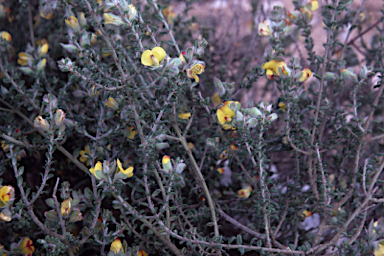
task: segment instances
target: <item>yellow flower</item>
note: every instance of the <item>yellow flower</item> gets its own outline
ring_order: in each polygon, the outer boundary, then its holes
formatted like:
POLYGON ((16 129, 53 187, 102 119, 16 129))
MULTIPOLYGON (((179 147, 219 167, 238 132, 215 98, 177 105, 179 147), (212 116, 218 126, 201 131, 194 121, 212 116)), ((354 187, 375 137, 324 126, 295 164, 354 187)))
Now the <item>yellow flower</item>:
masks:
POLYGON ((4 207, 3 206, 8 204, 14 197, 14 193, 15 191, 13 187, 8 185, 9 186, 2 186, 0 189, 0 207, 4 207))
POLYGON ((148 66, 159 66, 159 65, 164 58, 166 57, 166 53, 164 49, 160 47, 155 47, 151 50, 148 50, 144 51, 141 57, 141 61, 143 65, 148 66))
POLYGON ((186 58, 185 60, 183 53, 184 54, 186 53, 184 52, 182 53, 181 53, 179 57, 182 61, 182 62, 186 62, 186 58))
POLYGON ((40 12, 40 16, 45 19, 49 20, 53 18, 53 13, 51 12, 44 13, 42 9, 40 12))
POLYGON ((319 5, 317 0, 311 0, 310 5, 310 10, 312 11, 316 11, 318 9, 319 5))
POLYGON ((258 34, 261 36, 269 36, 271 35, 271 31, 269 26, 265 20, 263 22, 258 24, 258 34))
POLYGON ((237 147, 234 141, 230 146, 232 150, 237 151, 238 149, 238 145, 237 147))
POLYGON ((40 48, 40 54, 46 54, 48 52, 49 48, 49 47, 48 43, 43 43, 40 48))
POLYGON ((31 256, 35 250, 35 248, 31 239, 27 237, 23 239, 19 245, 19 248, 22 249, 22 254, 26 256, 31 256))
POLYGON ((102 163, 99 161, 98 161, 95 166, 94 168, 90 168, 89 171, 94 175, 96 179, 100 179, 101 177, 97 175, 97 172, 102 172, 103 168, 102 167, 102 163))
POLYGON ((190 150, 192 150, 196 147, 195 146, 192 142, 188 142, 188 146, 190 150))
POLYGON ((120 160, 118 159, 117 158, 118 174, 119 172, 124 174, 128 178, 132 177, 134 175, 133 172, 134 168, 132 166, 128 167, 130 168, 124 169, 120 160))
MULTIPOLYGON (((202 73, 203 71, 204 73, 205 65, 206 64, 197 63, 191 68, 187 70, 187 74, 189 78, 194 78, 195 80, 195 82, 199 82, 199 77, 197 75, 202 73)), ((204 63, 203 61, 202 63, 204 63)))
POLYGON ((280 102, 279 101, 278 106, 281 110, 285 112, 286 111, 285 106, 286 108, 286 104, 284 102, 280 102))
POLYGON ((137 133, 138 135, 138 133, 139 132, 135 131, 133 126, 130 126, 129 130, 129 134, 128 139, 134 139, 137 133))
POLYGON ((46 120, 41 116, 37 116, 34 121, 34 126, 35 128, 39 128, 43 130, 48 131, 50 129, 50 125, 48 121, 46 120))
POLYGON ((2 142, 1 140, 1 147, 5 153, 6 152, 9 150, 9 144, 4 143, 7 142, 3 140, 2 142))
POLYGON ((286 63, 282 61, 272 60, 262 65, 262 69, 265 69, 266 71, 267 78, 272 80, 273 78, 274 80, 274 75, 281 76, 280 70, 281 68, 281 72, 282 72, 286 75, 288 75, 286 64, 286 63))
POLYGON ((87 161, 89 156, 85 154, 88 153, 90 155, 91 153, 88 147, 89 146, 85 146, 83 151, 82 149, 80 152, 80 161, 87 164, 87 166, 89 166, 89 162, 87 161))
POLYGON ((238 197, 241 198, 248 198, 250 195, 252 191, 252 187, 249 185, 247 185, 247 186, 239 190, 238 191, 238 197))
POLYGON ((167 173, 169 173, 172 169, 172 165, 170 161, 171 161, 171 160, 170 156, 166 155, 164 156, 163 156, 162 160, 163 170, 167 173))
POLYGON ((11 34, 6 31, 1 31, 0 34, 0 38, 1 38, 9 42, 11 42, 12 38, 11 34))
POLYGON ((115 239, 114 243, 113 241, 110 248, 110 251, 112 251, 116 254, 117 254, 121 251, 124 252, 121 241, 120 239, 115 239))
POLYGON ((378 245, 378 249, 374 249, 374 256, 384 256, 384 245, 382 245, 379 241, 378 245))
POLYGON ((303 73, 299 80, 300 82, 304 82, 308 80, 312 75, 312 73, 310 69, 308 68, 304 68, 302 72, 303 73))
MULTIPOLYGON (((5 250, 5 247, 4 246, 0 244, 0 249, 5 250)), ((7 256, 7 254, 5 253, 3 253, 2 256, 7 256)))
POLYGON ((179 118, 184 119, 189 119, 191 117, 191 113, 185 113, 185 108, 186 110, 185 106, 180 114, 178 114, 178 116, 179 118))
POLYGON ((72 198, 69 198, 65 200, 61 203, 61 214, 62 216, 66 216, 69 215, 69 214, 71 210, 71 202, 72 198))
POLYGON ((147 254, 145 250, 140 250, 139 252, 138 250, 137 256, 148 256, 148 252, 147 254))
POLYGON ((109 97, 105 104, 107 107, 112 109, 117 110, 119 108, 119 104, 118 103, 114 98, 110 97, 109 97))
POLYGON ((46 58, 43 58, 37 65, 38 72, 39 71, 41 71, 45 68, 46 64, 46 58))
POLYGON ((212 101, 216 104, 220 104, 222 102, 218 93, 216 91, 212 97, 211 96, 212 101))
POLYGON ((217 117, 220 124, 224 125, 232 122, 234 115, 235 117, 235 112, 227 106, 225 105, 223 106, 217 110, 217 117))
POLYGON ((80 29, 80 26, 78 20, 75 16, 70 16, 70 18, 69 19, 65 19, 65 23, 74 30, 77 31, 81 30, 80 29))
POLYGON ((17 63, 22 66, 27 66, 30 59, 31 61, 32 57, 32 56, 24 52, 20 52, 18 55, 18 58, 17 63))
POLYGON ((173 23, 174 19, 175 19, 176 15, 173 10, 173 7, 171 6, 167 6, 169 7, 164 8, 162 12, 165 18, 166 18, 168 23, 173 23))

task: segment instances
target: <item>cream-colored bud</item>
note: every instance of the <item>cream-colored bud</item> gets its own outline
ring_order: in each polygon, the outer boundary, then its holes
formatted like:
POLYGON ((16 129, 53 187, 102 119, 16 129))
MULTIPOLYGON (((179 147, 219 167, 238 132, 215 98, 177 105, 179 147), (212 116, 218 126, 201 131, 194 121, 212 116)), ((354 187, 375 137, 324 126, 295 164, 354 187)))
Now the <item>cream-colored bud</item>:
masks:
POLYGON ((57 109, 56 112, 54 120, 55 120, 55 125, 59 126, 64 122, 66 115, 66 113, 61 109, 57 109))
POLYGON ((43 116, 39 116, 35 118, 34 123, 34 127, 37 128, 44 129, 42 130, 48 131, 50 128, 49 122, 42 117, 43 116))

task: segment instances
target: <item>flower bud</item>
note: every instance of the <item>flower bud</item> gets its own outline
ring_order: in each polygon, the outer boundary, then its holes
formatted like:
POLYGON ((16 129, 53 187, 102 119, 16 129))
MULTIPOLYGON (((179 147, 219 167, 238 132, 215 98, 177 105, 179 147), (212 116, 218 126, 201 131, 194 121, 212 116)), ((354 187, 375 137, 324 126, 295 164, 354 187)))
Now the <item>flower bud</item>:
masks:
POLYGON ((168 172, 172 171, 172 165, 170 156, 166 155, 164 157, 163 155, 162 161, 163 169, 166 173, 170 173, 168 172))
POLYGON ((132 20, 136 19, 137 15, 137 11, 134 5, 130 4, 128 7, 128 11, 129 21, 134 21, 132 20))
POLYGON ((6 31, 1 31, 0 34, 0 38, 9 42, 11 42, 12 38, 11 34, 6 31))
POLYGON ((44 69, 46 65, 46 58, 43 58, 42 61, 41 59, 37 65, 37 68, 38 72, 42 72, 44 69))
POLYGON ((342 74, 343 78, 347 79, 351 79, 357 81, 357 77, 356 74, 355 74, 351 71, 350 71, 347 69, 342 69, 341 72, 341 76, 342 74))
POLYGON ((269 26, 265 20, 263 22, 258 24, 258 34, 261 36, 270 36, 272 34, 269 26))
POLYGON ((71 210, 71 204, 72 198, 69 197, 68 199, 64 200, 61 204, 61 215, 64 217, 68 215, 69 215, 69 214, 71 210))
POLYGON ((113 98, 111 97, 110 96, 105 104, 108 108, 110 108, 114 110, 118 110, 119 106, 118 102, 113 98))
POLYGON ((59 126, 64 122, 66 115, 64 111, 60 109, 57 109, 56 112, 54 119, 55 123, 55 125, 59 126))
POLYGON ((105 24, 111 24, 117 26, 123 25, 124 23, 124 21, 118 16, 111 13, 103 13, 105 14, 103 16, 105 20, 105 24))
POLYGON ((0 219, 1 221, 5 221, 8 222, 12 220, 12 215, 9 209, 7 208, 6 208, 1 212, 0 213, 0 219))
POLYGON ((256 107, 254 107, 250 109, 251 114, 256 117, 260 117, 262 116, 262 112, 256 107))
POLYGON ((48 121, 43 118, 41 117, 43 116, 39 116, 35 118, 34 123, 34 127, 37 128, 41 129, 45 131, 49 131, 50 127, 50 125, 48 121))
POLYGON ((332 72, 326 72, 324 75, 324 80, 329 81, 334 80, 338 78, 338 75, 332 72))
POLYGON ((76 32, 79 32, 80 30, 80 25, 77 18, 74 16, 70 16, 70 18, 69 19, 65 19, 65 23, 76 32))
POLYGON ((258 122, 257 123, 257 119, 253 118, 251 118, 246 122, 245 126, 246 124, 246 126, 251 128, 256 126, 258 122))

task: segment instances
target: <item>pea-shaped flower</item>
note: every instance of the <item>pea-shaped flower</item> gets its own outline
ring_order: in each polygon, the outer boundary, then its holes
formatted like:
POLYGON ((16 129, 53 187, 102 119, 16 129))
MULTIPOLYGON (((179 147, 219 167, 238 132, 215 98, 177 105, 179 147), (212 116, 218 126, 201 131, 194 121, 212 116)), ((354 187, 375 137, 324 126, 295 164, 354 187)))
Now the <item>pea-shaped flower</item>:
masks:
POLYGON ((124 252, 124 250, 120 239, 115 239, 114 243, 113 241, 110 248, 110 251, 112 251, 116 254, 117 254, 121 251, 124 252))
POLYGON ((200 75, 203 71, 204 72, 205 67, 205 63, 201 61, 198 62, 198 63, 193 66, 189 69, 187 70, 187 74, 189 78, 194 78, 197 83, 199 82, 199 77, 196 75, 200 75))
POLYGON ((312 73, 310 69, 308 68, 304 68, 302 72, 302 74, 299 80, 300 82, 304 82, 308 80, 312 75, 312 73))
POLYGON ((270 36, 272 34, 269 26, 267 22, 264 19, 264 21, 258 24, 258 34, 261 36, 270 36))
POLYGON ((14 189, 12 186, 2 186, 0 189, 0 207, 3 207, 10 204, 13 201, 14 197, 15 190, 14 189))
POLYGON ((266 72, 267 78, 273 80, 275 75, 279 76, 283 75, 281 73, 288 75, 288 69, 286 63, 282 61, 272 60, 267 62, 262 65, 262 68, 266 70, 266 72))
POLYGON ((30 238, 26 237, 20 242, 19 247, 22 251, 20 252, 24 255, 26 255, 31 256, 35 250, 35 247, 33 246, 33 242, 30 238))
POLYGON ((144 51, 141 57, 141 61, 143 65, 148 66, 159 66, 162 60, 166 57, 166 53, 164 49, 160 47, 155 47, 151 50, 148 50, 144 51))
POLYGON ((94 175, 96 179, 100 179, 103 178, 104 174, 103 173, 103 167, 101 162, 99 161, 98 161, 95 166, 95 167, 89 169, 90 172, 94 175))
POLYGON ((117 160, 117 172, 115 178, 118 179, 124 179, 132 177, 134 175, 133 171, 134 169, 131 165, 129 168, 125 169, 124 168, 122 165, 121 161, 118 158, 117 160))
POLYGON ((0 34, 0 38, 5 40, 9 42, 13 39, 12 38, 11 34, 6 31, 1 31, 0 34))

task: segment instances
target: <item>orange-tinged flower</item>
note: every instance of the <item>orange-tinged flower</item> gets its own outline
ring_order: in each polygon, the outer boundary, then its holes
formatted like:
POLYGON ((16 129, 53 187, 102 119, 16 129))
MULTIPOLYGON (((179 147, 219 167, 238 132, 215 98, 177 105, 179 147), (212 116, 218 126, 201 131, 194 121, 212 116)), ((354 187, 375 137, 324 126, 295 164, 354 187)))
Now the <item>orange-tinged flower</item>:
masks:
POLYGON ((192 142, 188 142, 188 146, 190 150, 192 150, 196 147, 195 146, 192 142))
POLYGON ((9 202, 9 201, 13 200, 15 191, 13 187, 8 185, 9 186, 2 186, 0 189, 0 207, 8 204, 9 202))
POLYGON ((148 253, 144 250, 140 250, 139 252, 138 250, 137 256, 148 256, 148 253))
POLYGON ((231 109, 225 105, 223 106, 217 110, 217 117, 220 124, 224 125, 232 122, 234 115, 235 117, 235 112, 231 109))
POLYGON ((249 185, 246 186, 242 188, 243 189, 238 190, 238 197, 241 198, 248 198, 250 195, 252 191, 252 187, 249 185))
POLYGON ((269 26, 265 20, 264 21, 258 24, 258 34, 261 36, 270 36, 272 34, 269 26))
POLYGON ((31 256, 35 250, 35 248, 31 239, 27 237, 20 242, 19 247, 21 250, 22 248, 22 254, 26 256, 31 256))
POLYGON ((308 217, 312 215, 312 212, 307 210, 305 210, 302 212, 302 216, 305 218, 308 217))
POLYGON ((141 57, 141 61, 143 65, 148 66, 159 66, 162 60, 166 57, 166 53, 164 49, 160 47, 155 47, 151 50, 148 50, 144 51, 141 57))
POLYGON ((112 251, 116 254, 117 254, 121 251, 124 252, 122 244, 120 239, 115 239, 114 243, 113 241, 110 248, 110 251, 112 251))
POLYGON ((179 118, 184 119, 189 119, 191 117, 191 113, 185 113, 185 108, 186 110, 185 106, 180 114, 178 114, 178 116, 179 118))
POLYGON ((20 52, 18 55, 18 58, 17 63, 22 66, 27 66, 30 60, 32 60, 33 57, 30 55, 24 52, 20 52))
POLYGON ((0 34, 0 38, 1 38, 9 42, 11 42, 12 38, 11 34, 9 32, 5 31, 1 31, 0 34))
POLYGON ((238 145, 237 147, 234 141, 230 146, 234 151, 237 151, 238 149, 238 145))
POLYGON ((203 62, 195 64, 192 68, 191 68, 187 70, 187 74, 189 78, 194 78, 195 80, 195 82, 199 82, 199 77, 197 75, 202 73, 203 71, 204 73, 205 66, 204 62, 203 62))
POLYGON ((310 69, 308 68, 304 68, 302 72, 302 75, 299 80, 300 82, 304 82, 308 80, 312 75, 312 73, 310 69))
POLYGON ((267 62, 262 65, 262 68, 266 70, 266 74, 268 79, 274 79, 274 75, 281 76, 280 69, 283 74, 288 75, 286 64, 286 63, 282 61, 272 60, 268 62, 267 62))
POLYGON ((163 169, 166 173, 169 173, 172 169, 171 159, 170 156, 166 155, 164 155, 162 159, 162 163, 163 169))
POLYGON ((219 174, 224 174, 225 171, 224 168, 218 168, 217 171, 219 174))
POLYGON ((162 12, 164 16, 167 20, 168 23, 173 23, 174 19, 176 18, 176 14, 174 13, 173 8, 172 6, 167 6, 169 7, 164 8, 162 12))

